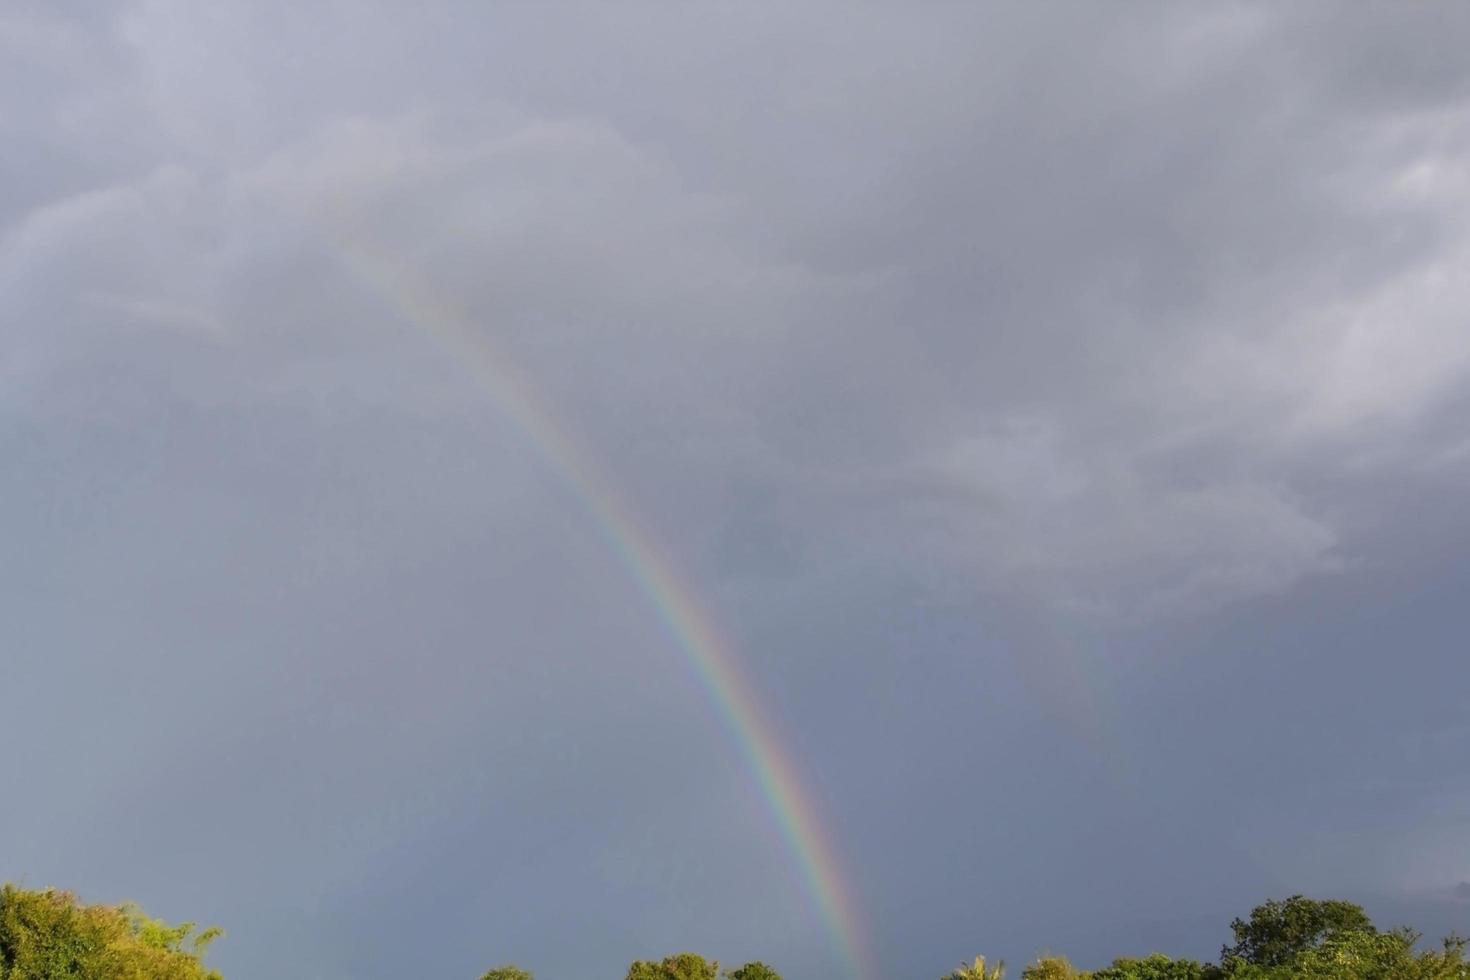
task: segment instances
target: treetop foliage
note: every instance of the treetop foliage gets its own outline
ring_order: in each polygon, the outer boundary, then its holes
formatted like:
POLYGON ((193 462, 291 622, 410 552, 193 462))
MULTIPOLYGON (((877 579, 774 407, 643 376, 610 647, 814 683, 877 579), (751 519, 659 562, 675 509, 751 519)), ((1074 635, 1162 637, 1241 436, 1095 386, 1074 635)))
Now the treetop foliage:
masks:
POLYGON ((1249 920, 1235 919, 1230 925, 1236 941, 1234 945, 1221 948, 1221 964, 1227 966, 1242 962, 1266 967, 1287 966, 1306 951, 1317 948, 1334 937, 1354 933, 1372 934, 1377 931, 1362 908, 1344 901, 1318 901, 1296 895, 1284 900, 1266 902, 1252 910, 1249 920))
POLYGON ((733 970, 727 972, 726 976, 731 980, 783 980, 773 968, 761 961, 753 961, 733 970))
POLYGON ((631 964, 626 975, 626 980, 717 980, 719 973, 719 964, 715 961, 708 961, 698 954, 685 952, 669 956, 658 962, 638 960, 631 964))
POLYGON ((1022 980, 1075 980, 1082 975, 1065 957, 1050 955, 1043 955, 1023 969, 1021 974, 1022 980))
POLYGON ((970 964, 962 964, 950 974, 948 980, 1001 980, 1005 971, 1004 960, 988 966, 984 956, 976 956, 970 964))
MULTIPOLYGON (((1044 956, 1022 970, 1022 980, 1470 980, 1470 963, 1466 963, 1466 941, 1455 936, 1445 940, 1439 950, 1419 951, 1418 934, 1404 928, 1380 933, 1360 906, 1341 901, 1320 901, 1297 895, 1284 900, 1269 901, 1253 909, 1248 919, 1236 919, 1230 924, 1236 942, 1223 948, 1219 965, 1169 957, 1157 952, 1143 959, 1121 958, 1096 971, 1080 971, 1063 957, 1044 956)), ((960 971, 945 980, 962 980, 960 971)))
POLYGON ((506 964, 489 969, 481 976, 480 980, 535 980, 531 972, 511 964, 506 964))
MULTIPOLYGON (((1451 936, 1434 949, 1420 949, 1418 934, 1408 929, 1378 930, 1360 906, 1341 901, 1319 901, 1298 895, 1257 905, 1248 918, 1231 922, 1234 943, 1223 947, 1218 965, 1173 958, 1157 952, 1142 958, 1124 957, 1092 972, 1076 968, 1065 957, 1045 954, 1021 970, 1021 980, 1470 980, 1466 940, 1451 936)), ((0 980, 223 980, 202 962, 207 948, 221 933, 218 928, 199 929, 192 921, 174 925, 149 917, 135 905, 85 905, 69 893, 0 886, 0 980)), ((719 962, 685 951, 657 960, 637 960, 628 967, 625 980, 783 980, 771 966, 758 960, 722 972, 719 962)), ((943 980, 1005 980, 1005 964, 978 956, 949 973, 943 980)), ((479 980, 534 980, 532 973, 511 963, 486 970, 479 980)))
POLYGON ((1186 959, 1172 959, 1160 953, 1155 953, 1143 959, 1129 958, 1116 959, 1110 966, 1090 974, 1091 980, 1204 980, 1207 969, 1197 961, 1186 959))
POLYGON ((0 887, 0 980, 221 980, 220 975, 204 966, 201 959, 210 943, 222 933, 217 927, 197 932, 194 922, 174 926, 147 916, 135 906, 83 905, 70 893, 51 890, 25 890, 9 884, 0 887))

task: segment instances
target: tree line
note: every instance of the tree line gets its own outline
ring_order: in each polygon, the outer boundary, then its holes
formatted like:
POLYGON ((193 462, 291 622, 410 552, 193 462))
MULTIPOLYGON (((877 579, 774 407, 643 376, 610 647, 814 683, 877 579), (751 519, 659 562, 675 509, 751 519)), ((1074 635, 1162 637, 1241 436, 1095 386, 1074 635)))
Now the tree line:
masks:
MULTIPOLYGON (((1154 953, 1142 958, 1122 957, 1100 970, 1078 970, 1063 956, 1042 956, 1021 971, 1021 980, 1470 980, 1470 964, 1465 960, 1466 940, 1451 935, 1435 949, 1420 949, 1418 932, 1403 927, 1380 932, 1360 906, 1337 900, 1319 901, 1299 895, 1258 905, 1247 919, 1235 918, 1230 925, 1235 943, 1222 947, 1218 964, 1154 953)), ((952 972, 946 980, 1003 980, 1005 964, 987 965, 984 957, 980 957, 952 972)))
MULTIPOLYGON (((1433 948, 1421 948, 1419 934, 1405 927, 1379 931, 1360 906, 1344 901, 1311 899, 1300 895, 1266 902, 1230 924, 1234 942, 1223 947, 1217 964, 1153 953, 1144 957, 1123 957, 1098 970, 1078 970, 1064 956, 1042 956, 1020 970, 1020 980, 1470 980, 1465 940, 1453 935, 1433 948)), ((148 916, 135 905, 87 905, 66 891, 25 889, 9 884, 0 887, 0 980, 224 980, 202 962, 211 943, 223 933, 216 927, 201 929, 191 922, 174 925, 148 916)), ((758 960, 724 971, 718 962, 687 951, 656 960, 636 960, 628 969, 624 980, 783 980, 774 968, 758 960)), ((978 956, 939 980, 1006 980, 1006 965, 978 956)), ((514 964, 490 968, 479 980, 534 980, 532 973, 514 964)))

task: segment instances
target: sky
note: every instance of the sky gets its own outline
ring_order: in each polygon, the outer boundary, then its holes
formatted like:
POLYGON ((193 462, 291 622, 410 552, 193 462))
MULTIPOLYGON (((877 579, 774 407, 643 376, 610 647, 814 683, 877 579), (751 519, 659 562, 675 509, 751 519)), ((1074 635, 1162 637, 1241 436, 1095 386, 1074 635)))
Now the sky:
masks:
POLYGON ((0 876, 227 928, 210 960, 232 980, 465 977, 510 960, 549 980, 618 978, 631 960, 693 949, 731 964, 763 958, 792 980, 936 977, 977 952, 1019 963, 1047 949, 1087 966, 1153 950, 1208 959, 1255 903, 1300 892, 1361 902, 1382 923, 1470 931, 1470 622, 1470 9, 1457 4, 556 4, 12 1, 0 11, 0 615, 0 714, 7 734, 0 876), (760 706, 760 732, 787 760, 851 915, 834 931, 716 692, 705 685, 616 533, 655 553, 760 706))

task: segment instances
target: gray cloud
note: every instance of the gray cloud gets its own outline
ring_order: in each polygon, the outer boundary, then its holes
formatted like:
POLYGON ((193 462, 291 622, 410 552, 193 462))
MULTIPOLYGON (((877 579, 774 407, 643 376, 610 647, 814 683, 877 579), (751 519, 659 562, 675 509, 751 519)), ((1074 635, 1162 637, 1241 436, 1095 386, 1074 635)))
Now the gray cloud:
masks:
POLYGON ((1016 959, 1042 942, 1101 957, 1121 935, 1207 956, 1239 904, 1305 885, 1375 894, 1444 885, 1452 833, 1432 816, 1459 792, 1432 773, 1466 731, 1453 703, 1414 707, 1454 671, 1466 524, 1458 499, 1467 463, 1470 80, 1461 57, 1470 23, 1449 7, 1354 12, 1318 6, 705 10, 147 4, 113 10, 29 5, 0 16, 5 88, 0 197, 5 528, 16 554, 5 593, 19 645, 5 709, 22 725, 70 719, 16 776, 40 804, 0 817, 0 868, 239 926, 220 960, 233 976, 269 976, 280 948, 323 976, 374 976, 408 968, 380 939, 405 887, 464 917, 434 967, 466 974, 509 955, 568 974, 688 944, 833 976, 830 955, 735 755, 615 556, 467 360, 490 353, 518 369, 640 513, 735 640, 851 858, 885 969, 944 969, 978 943, 1016 959), (419 326, 394 298, 409 286, 465 321, 475 355, 419 326), (1404 774, 1380 786, 1337 759, 1329 734, 1404 774), (1121 874, 1161 902, 1096 904, 1121 874), (1314 823, 1316 793, 1347 811, 1330 834, 1314 823), (1403 679, 1384 680, 1385 647, 1402 660, 1403 679), (996 882, 997 898, 975 897, 968 876, 996 882), (1352 875, 1321 870, 1370 852, 1352 875))

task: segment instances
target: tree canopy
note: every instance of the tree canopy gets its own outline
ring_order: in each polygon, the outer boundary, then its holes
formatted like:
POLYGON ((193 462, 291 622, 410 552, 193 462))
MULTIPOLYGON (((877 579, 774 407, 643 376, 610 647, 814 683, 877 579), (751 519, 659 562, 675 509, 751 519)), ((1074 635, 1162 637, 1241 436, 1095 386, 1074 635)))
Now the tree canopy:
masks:
POLYGON ((781 976, 773 968, 761 961, 753 961, 733 970, 728 971, 726 975, 730 980, 782 980, 781 976))
POLYGON ((1236 919, 1230 924, 1236 943, 1221 949, 1221 964, 1225 966, 1241 963, 1267 967, 1289 965, 1307 951, 1318 948, 1335 937, 1350 934, 1372 934, 1377 931, 1362 908, 1349 902, 1333 900, 1319 901, 1296 895, 1284 900, 1266 902, 1253 909, 1248 920, 1236 919))
POLYGON ((505 964, 500 966, 494 967, 482 974, 480 980, 534 980, 532 973, 512 964, 505 964))
POLYGON ((194 923, 172 925, 149 917, 134 905, 84 905, 69 893, 52 890, 27 890, 8 884, 0 888, 0 980, 221 980, 220 975, 202 964, 205 949, 222 933, 217 927, 197 931, 194 923))
MULTIPOLYGON (((1123 956, 1096 970, 1079 969, 1063 956, 1043 954, 1020 971, 1021 980, 1470 980, 1466 941, 1452 935, 1437 947, 1421 948, 1419 934, 1407 928, 1379 930, 1361 907, 1346 901, 1313 899, 1298 895, 1265 902, 1229 925, 1235 942, 1223 947, 1218 965, 1154 953, 1140 958, 1123 956)), ((68 892, 28 889, 8 884, 0 887, 0 980, 224 980, 203 964, 204 955, 221 930, 151 918, 135 905, 87 905, 68 892)), ((722 972, 719 962, 690 951, 654 960, 636 960, 628 967, 625 980, 783 980, 774 968, 759 959, 722 972)), ((1005 964, 976 955, 941 980, 1005 980, 1005 964)), ((531 972, 512 963, 485 970, 479 980, 535 980, 531 972)))
MULTIPOLYGON (((1360 906, 1339 900, 1322 901, 1296 895, 1286 899, 1268 901, 1254 908, 1247 919, 1233 919, 1231 928, 1235 942, 1222 948, 1220 964, 1207 964, 1189 959, 1176 959, 1157 952, 1143 958, 1118 958, 1106 967, 1091 971, 1079 970, 1062 956, 1043 956, 1024 969, 1021 980, 1470 980, 1470 963, 1466 963, 1466 940, 1451 936, 1438 949, 1420 950, 1418 934, 1406 928, 1380 932, 1360 906)), ((984 958, 976 958, 975 967, 953 972, 946 980, 978 980, 984 967, 984 958)), ((993 980, 999 973, 985 976, 993 980)))
POLYGON ((695 953, 686 952, 670 955, 658 962, 638 960, 631 964, 626 975, 626 980, 717 980, 719 973, 719 964, 695 953))
POLYGON ((1023 980, 1076 980, 1080 973, 1065 957, 1050 955, 1043 955, 1023 969, 1021 976, 1023 980))
POLYGON ((950 973, 947 980, 1002 980, 1005 972, 1004 960, 988 966, 985 956, 976 956, 971 963, 967 964, 962 963, 959 967, 950 973))
POLYGON ((1114 960, 1110 966, 1090 973, 1092 980, 1202 980, 1205 976, 1205 967, 1197 961, 1186 959, 1173 959, 1160 953, 1155 953, 1145 958, 1121 958, 1114 960))

